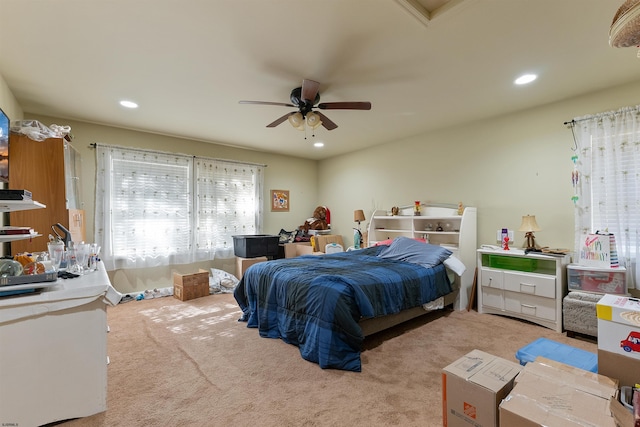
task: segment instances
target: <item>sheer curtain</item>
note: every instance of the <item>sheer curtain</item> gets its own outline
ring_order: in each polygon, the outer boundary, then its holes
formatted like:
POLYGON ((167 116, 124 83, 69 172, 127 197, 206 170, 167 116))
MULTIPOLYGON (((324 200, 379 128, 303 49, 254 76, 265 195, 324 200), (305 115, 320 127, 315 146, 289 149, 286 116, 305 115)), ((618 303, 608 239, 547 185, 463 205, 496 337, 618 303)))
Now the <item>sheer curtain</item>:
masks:
POLYGON ((196 240, 197 255, 210 259, 214 256, 225 257, 233 257, 233 235, 248 234, 259 234, 262 229, 262 220, 263 168, 257 165, 245 164, 214 159, 196 158, 196 206, 198 221, 196 240))
POLYGON ((627 282, 630 288, 637 288, 639 273, 637 268, 640 252, 640 106, 636 106, 589 116, 575 118, 571 123, 576 145, 573 159, 575 166, 574 175, 575 201, 575 250, 579 250, 581 237, 585 234, 601 230, 607 230, 615 235, 619 259, 627 269, 627 282))
POLYGON ((181 264, 221 257, 233 257, 233 234, 255 234, 261 232, 263 166, 189 156, 97 144, 96 149, 97 163, 96 184, 95 241, 102 246, 101 256, 107 269, 151 267, 170 264, 181 264))

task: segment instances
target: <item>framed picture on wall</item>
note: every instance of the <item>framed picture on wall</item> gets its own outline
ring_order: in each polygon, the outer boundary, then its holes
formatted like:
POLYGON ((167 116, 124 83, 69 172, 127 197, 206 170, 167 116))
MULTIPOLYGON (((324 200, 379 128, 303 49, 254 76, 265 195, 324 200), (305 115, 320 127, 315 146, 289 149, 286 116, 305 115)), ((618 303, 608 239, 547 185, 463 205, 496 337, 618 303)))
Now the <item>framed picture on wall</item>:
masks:
POLYGON ((289 192, 288 190, 271 190, 271 211, 282 212, 288 212, 290 207, 289 192))

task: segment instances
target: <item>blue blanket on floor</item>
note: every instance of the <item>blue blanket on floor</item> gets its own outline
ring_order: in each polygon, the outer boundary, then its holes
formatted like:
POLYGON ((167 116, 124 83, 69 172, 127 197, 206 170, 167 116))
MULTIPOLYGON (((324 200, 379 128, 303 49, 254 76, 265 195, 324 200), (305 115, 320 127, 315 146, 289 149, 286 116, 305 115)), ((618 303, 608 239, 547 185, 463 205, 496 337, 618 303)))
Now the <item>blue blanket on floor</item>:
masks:
POLYGON ((288 343, 298 346, 303 359, 317 363, 323 368, 333 368, 361 372, 360 352, 364 337, 358 322, 363 318, 373 317, 396 313, 405 309, 420 306, 452 291, 444 265, 439 264, 429 269, 416 264, 377 257, 379 246, 355 251, 317 256, 312 255, 276 260, 255 264, 248 268, 233 294, 244 313, 243 320, 248 322, 248 327, 257 328, 261 337, 279 338, 288 343))

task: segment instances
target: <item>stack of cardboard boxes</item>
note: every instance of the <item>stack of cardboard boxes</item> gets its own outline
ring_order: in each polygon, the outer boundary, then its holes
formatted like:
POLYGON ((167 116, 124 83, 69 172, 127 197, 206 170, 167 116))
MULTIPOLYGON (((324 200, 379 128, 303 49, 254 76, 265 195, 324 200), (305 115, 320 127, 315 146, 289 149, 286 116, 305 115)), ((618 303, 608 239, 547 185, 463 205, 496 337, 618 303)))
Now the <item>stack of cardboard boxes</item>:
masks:
POLYGON ((634 427, 633 414, 618 401, 619 380, 542 357, 538 357, 524 366, 480 351, 474 350, 442 370, 443 425, 447 427, 465 426, 488 427, 564 427, 568 426, 617 427, 634 427))

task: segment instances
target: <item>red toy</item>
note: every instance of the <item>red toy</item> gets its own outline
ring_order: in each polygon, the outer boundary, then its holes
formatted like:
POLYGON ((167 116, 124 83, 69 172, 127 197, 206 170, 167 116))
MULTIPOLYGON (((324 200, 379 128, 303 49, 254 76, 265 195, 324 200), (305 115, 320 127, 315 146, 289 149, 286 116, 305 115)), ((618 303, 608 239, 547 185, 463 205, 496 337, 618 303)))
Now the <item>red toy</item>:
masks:
POLYGON ((509 237, 504 237, 503 242, 503 250, 510 250, 509 245, 509 237))

